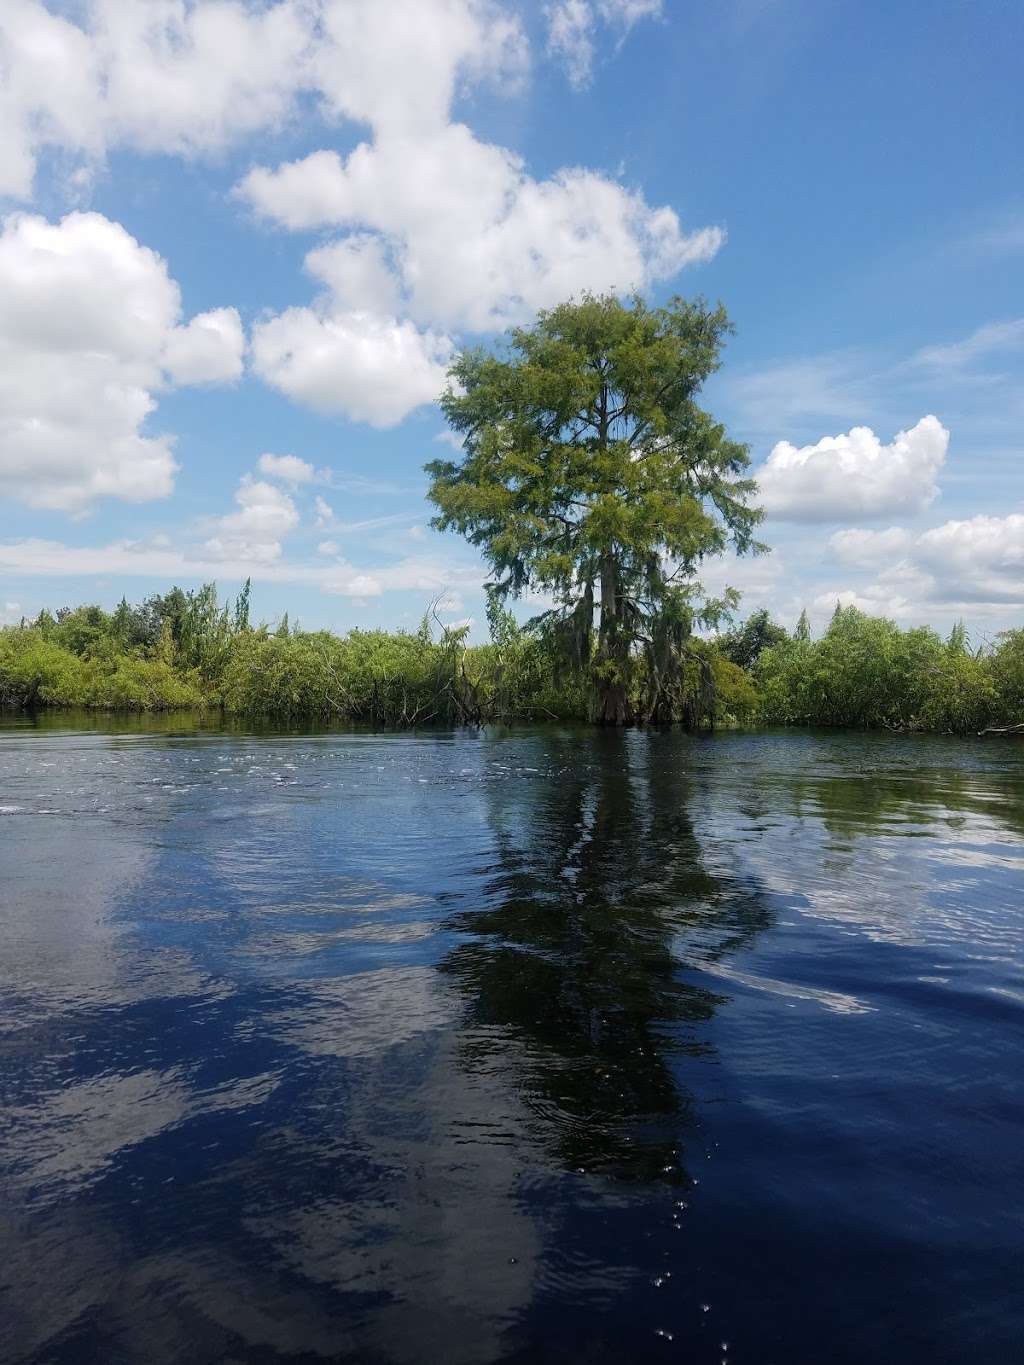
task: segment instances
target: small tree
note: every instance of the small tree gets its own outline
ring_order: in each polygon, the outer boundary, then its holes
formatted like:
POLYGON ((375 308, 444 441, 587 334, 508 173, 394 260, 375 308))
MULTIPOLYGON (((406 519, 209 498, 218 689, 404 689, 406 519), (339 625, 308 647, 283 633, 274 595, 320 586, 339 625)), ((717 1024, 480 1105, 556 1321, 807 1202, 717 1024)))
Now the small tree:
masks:
POLYGON ((636 672, 641 658, 659 687, 639 708, 640 718, 663 711, 667 687, 677 683, 682 645, 696 616, 714 616, 695 578, 700 561, 731 546, 740 552, 759 548, 752 537, 761 514, 748 504, 756 486, 747 476, 748 454, 696 401, 702 385, 716 368, 729 325, 724 309, 676 298, 665 308, 650 309, 637 297, 626 305, 614 297, 587 297, 540 314, 534 326, 512 330, 505 353, 466 350, 455 360, 441 405, 450 426, 462 437, 466 453, 460 461, 437 460, 427 465, 438 529, 455 528, 481 549, 495 576, 491 587, 500 598, 534 588, 555 598, 551 620, 560 626, 572 656, 589 667, 598 721, 624 724, 638 718, 636 672), (595 607, 599 613, 596 650, 591 647, 595 607))
MULTIPOLYGON (((764 650, 782 644, 789 638, 785 629, 771 620, 768 610, 763 608, 751 614, 743 624, 721 635, 718 640, 718 647, 723 656, 738 666, 747 670, 753 669, 764 650)), ((801 620, 806 626, 806 616, 802 614, 801 620)))

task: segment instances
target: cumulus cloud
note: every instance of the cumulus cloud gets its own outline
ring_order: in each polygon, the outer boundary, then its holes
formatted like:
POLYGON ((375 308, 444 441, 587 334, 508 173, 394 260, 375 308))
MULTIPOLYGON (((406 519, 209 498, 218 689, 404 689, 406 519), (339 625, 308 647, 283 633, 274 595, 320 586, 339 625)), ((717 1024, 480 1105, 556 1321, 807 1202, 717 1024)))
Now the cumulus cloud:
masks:
POLYGON ((310 0, 244 0, 92 0, 67 8, 52 0, 6 0, 0 11, 0 69, 5 73, 0 103, 0 193, 30 197, 39 151, 54 146, 86 160, 73 174, 79 180, 114 147, 189 155, 218 152, 256 131, 280 126, 296 113, 300 97, 313 95, 329 115, 415 128, 447 109, 460 76, 516 84, 527 66, 526 41, 518 21, 489 0, 310 0))
POLYGON ((891 527, 884 530, 874 530, 863 528, 849 528, 834 533, 829 540, 829 545, 837 560, 845 564, 858 567, 876 567, 892 563, 904 555, 914 540, 908 530, 898 527, 891 527))
POLYGON ((254 565, 265 564, 279 558, 282 550, 281 541, 299 522, 299 514, 293 499, 278 486, 244 475, 235 494, 238 511, 207 521, 206 528, 210 533, 202 548, 205 554, 216 559, 250 563, 254 565))
MULTIPOLYGON (((387 426, 437 394, 451 330, 501 327, 581 290, 644 288, 716 253, 724 238, 719 228, 684 231, 673 209, 648 205, 642 195, 597 172, 574 166, 537 180, 512 151, 484 142, 450 116, 457 94, 482 82, 515 89, 528 67, 528 44, 517 16, 495 0, 163 0, 94 0, 59 11, 56 0, 9 0, 0 12, 0 192, 29 196, 38 152, 48 146, 85 160, 70 175, 79 185, 114 146, 187 155, 220 151, 247 134, 280 125, 312 98, 328 120, 352 120, 371 132, 345 160, 328 149, 276 170, 256 167, 240 189, 257 211, 291 228, 336 227, 345 235, 308 253, 307 266, 326 292, 312 308, 292 308, 264 323, 258 334, 257 370, 267 381, 309 406, 387 426), (325 372, 336 364, 342 382, 329 384, 325 372)), ((236 378, 241 365, 238 318, 221 309, 193 320, 167 345, 166 368, 178 382, 213 382, 236 378)), ((619 37, 660 6, 650 0, 579 0, 593 24, 619 37)))
POLYGON ((164 353, 164 366, 173 382, 180 385, 226 383, 240 378, 243 367, 244 337, 240 318, 235 308, 219 308, 196 316, 185 326, 175 328, 168 338, 164 353))
POLYGON ((818 619, 829 615, 838 607, 852 607, 868 615, 885 617, 903 621, 919 618, 919 608, 904 596, 890 590, 884 585, 874 585, 859 591, 852 589, 831 590, 817 595, 811 601, 811 614, 818 619))
POLYGON ((917 535, 897 526, 881 531, 852 528, 834 534, 828 542, 837 559, 851 568, 864 570, 874 576, 859 584, 846 583, 817 595, 814 606, 822 610, 829 604, 855 605, 863 610, 913 620, 928 619, 936 614, 995 615, 1005 619, 1007 608, 1024 610, 1024 513, 1001 517, 980 515, 969 519, 951 520, 917 535))
POLYGON ((312 464, 292 455, 278 455, 271 453, 260 454, 257 464, 259 471, 269 477, 278 479, 293 485, 309 483, 315 478, 315 471, 312 464))
POLYGON ((316 19, 311 7, 293 0, 261 7, 230 0, 149 0, 144 4, 113 0, 95 0, 76 8, 80 23, 37 0, 6 0, 0 11, 0 69, 5 73, 0 103, 0 192, 25 198, 31 194, 37 156, 43 147, 56 146, 96 162, 114 146, 187 154, 220 151, 237 137, 282 122, 304 80, 316 19))
MULTIPOLYGON (((364 0, 337 0, 323 8, 322 38, 311 64, 326 105, 336 114, 368 125, 371 134, 344 157, 327 148, 278 167, 254 166, 236 192, 259 214, 289 229, 337 228, 341 235, 309 252, 305 265, 324 290, 311 307, 293 307, 257 327, 253 351, 257 372, 267 381, 314 409, 388 426, 440 393, 455 331, 489 331, 526 319, 539 309, 584 291, 641 289, 715 255, 725 237, 718 227, 685 232, 672 208, 650 206, 641 194, 595 171, 573 166, 538 180, 512 150, 483 141, 450 114, 460 81, 514 82, 524 67, 525 44, 519 26, 494 5, 463 0, 404 0, 386 7, 364 0)), ((643 0, 594 0, 585 7, 591 19, 624 29, 658 7, 643 0)))
POLYGON ((399 285, 382 240, 370 234, 355 233, 349 237, 311 251, 305 259, 306 269, 326 286, 337 307, 348 310, 367 311, 391 315, 398 311, 400 304, 399 285))
POLYGON ((337 264, 348 268, 348 278, 322 249, 310 254, 306 265, 333 288, 340 275, 340 306, 352 298, 356 262, 367 267, 358 276, 357 298, 402 296, 410 317, 422 324, 484 331, 528 318, 538 309, 583 291, 641 288, 715 255, 725 238, 718 227, 685 233, 673 209, 650 207, 641 195, 596 172, 571 167, 542 182, 530 176, 514 152, 478 140, 465 125, 450 124, 401 136, 381 135, 373 143, 361 143, 346 159, 325 150, 274 170, 255 168, 238 190, 259 212, 293 229, 330 225, 353 229, 358 236, 337 264), (387 261, 395 272, 390 295, 383 282, 387 261), (368 233, 377 234, 378 248, 370 257, 368 233))
POLYGON ((256 326, 252 334, 253 369, 263 380, 295 400, 327 415, 345 415, 381 428, 394 426, 416 407, 436 398, 443 387, 452 343, 444 336, 418 330, 412 322, 368 313, 334 311, 326 300, 319 308, 294 307, 256 326))
POLYGON ((529 64, 526 39, 518 19, 492 0, 390 0, 386 5, 377 0, 323 0, 319 7, 318 40, 309 65, 309 78, 331 113, 395 134, 408 134, 444 123, 459 84, 483 82, 515 89, 529 64))
POLYGON ((914 557, 918 565, 932 574, 936 582, 951 585, 963 601, 1024 603, 1024 514, 1013 514, 1003 517, 980 515, 966 520, 951 520, 922 534, 916 541, 914 557))
POLYGON ((761 502, 771 517, 800 522, 869 521, 897 513, 915 513, 927 507, 938 494, 937 476, 945 460, 950 434, 934 416, 927 415, 908 431, 900 431, 889 445, 884 445, 869 427, 855 427, 847 433, 823 438, 815 444, 797 447, 784 440, 774 446, 765 464, 756 472, 761 502))
POLYGON ((161 257, 135 240, 123 227, 96 213, 72 213, 56 224, 34 215, 11 215, 0 229, 0 492, 35 507, 81 511, 97 498, 109 496, 135 502, 165 496, 171 491, 176 469, 171 435, 146 435, 144 425, 156 407, 156 395, 170 383, 220 382, 235 377, 241 369, 242 329, 233 308, 203 314, 182 325, 180 292, 161 257))

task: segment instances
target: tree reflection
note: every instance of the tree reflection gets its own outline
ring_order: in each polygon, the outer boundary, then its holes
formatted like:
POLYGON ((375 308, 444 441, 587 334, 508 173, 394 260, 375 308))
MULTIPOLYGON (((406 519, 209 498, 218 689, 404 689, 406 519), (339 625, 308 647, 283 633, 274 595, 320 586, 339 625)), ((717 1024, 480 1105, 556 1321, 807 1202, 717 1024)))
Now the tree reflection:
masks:
POLYGON ((691 1096, 680 1079, 681 1063, 708 1050, 698 1026, 709 1019, 723 998, 685 973, 736 950, 769 924, 769 911, 756 891, 708 865, 687 812, 692 788, 683 761, 686 751, 663 736, 614 733, 595 737, 585 746, 561 739, 550 744, 550 774, 495 782, 487 800, 498 860, 485 879, 486 903, 451 915, 448 926, 467 936, 440 964, 469 1002, 460 1057, 474 1071, 507 1068, 534 1118, 534 1137, 563 1166, 635 1180, 687 1181, 679 1150, 680 1135, 693 1121, 691 1096))

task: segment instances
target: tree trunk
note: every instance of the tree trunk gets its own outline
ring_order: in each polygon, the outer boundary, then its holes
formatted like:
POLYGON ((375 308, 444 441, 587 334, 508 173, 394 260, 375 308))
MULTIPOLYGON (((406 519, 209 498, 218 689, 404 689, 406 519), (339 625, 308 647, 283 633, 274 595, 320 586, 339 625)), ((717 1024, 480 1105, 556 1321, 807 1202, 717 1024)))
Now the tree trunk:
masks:
POLYGON ((597 692, 596 719, 602 725, 621 726, 633 724, 635 718, 631 707, 628 689, 629 663, 629 644, 622 627, 622 606, 618 581, 618 566, 613 551, 603 557, 601 564, 601 605, 597 656, 595 672, 597 692))

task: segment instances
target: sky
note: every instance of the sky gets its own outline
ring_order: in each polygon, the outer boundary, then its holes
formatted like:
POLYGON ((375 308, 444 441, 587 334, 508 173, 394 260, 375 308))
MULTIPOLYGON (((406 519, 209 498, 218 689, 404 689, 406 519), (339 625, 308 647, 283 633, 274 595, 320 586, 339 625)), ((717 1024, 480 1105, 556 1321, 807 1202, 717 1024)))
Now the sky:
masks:
POLYGON ((453 451, 436 401, 451 357, 581 291, 640 291, 655 305, 678 293, 723 301, 737 329, 703 401, 750 450, 771 554, 706 563, 706 589, 739 588, 743 615, 764 605, 790 627, 804 607, 819 630, 838 602, 944 631, 962 617, 977 645, 1024 620, 1024 6, 1013 0, 268 0, 4 0, 0 8, 0 623, 83 600, 107 605, 213 579, 228 596, 251 574, 256 617, 331 628, 416 626, 429 602, 482 639, 484 568, 471 546, 431 530, 423 464, 453 451))

